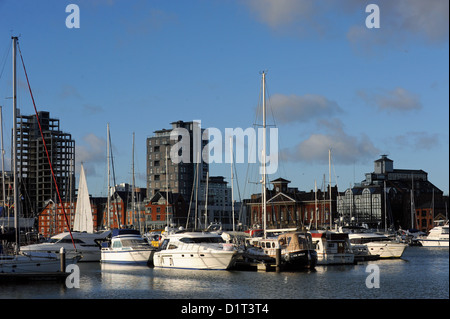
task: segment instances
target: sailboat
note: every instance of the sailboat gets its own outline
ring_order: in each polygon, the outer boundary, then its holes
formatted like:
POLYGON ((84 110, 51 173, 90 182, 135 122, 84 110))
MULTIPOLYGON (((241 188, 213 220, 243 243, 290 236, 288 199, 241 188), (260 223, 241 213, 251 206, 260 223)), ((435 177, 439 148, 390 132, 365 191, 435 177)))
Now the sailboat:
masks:
POLYGON ((89 198, 89 194, 83 165, 81 163, 79 188, 74 221, 73 232, 65 232, 52 236, 48 242, 21 247, 21 251, 32 252, 30 251, 41 252, 58 252, 63 246, 67 254, 67 258, 71 258, 81 254, 82 256, 80 262, 93 261, 100 261, 101 257, 101 246, 102 242, 107 241, 111 234, 110 230, 94 232, 93 225, 93 218, 89 198), (71 239, 72 235, 73 243, 71 239))
POLYGON ((314 269, 317 263, 317 253, 313 247, 312 242, 312 237, 310 233, 289 230, 271 230, 272 235, 277 231, 280 235, 268 237, 267 222, 266 175, 266 129, 265 72, 262 72, 262 94, 263 116, 263 141, 262 164, 263 168, 262 175, 262 194, 263 220, 263 238, 251 238, 246 241, 252 243, 246 246, 243 252, 243 256, 244 260, 272 264, 278 260, 284 269, 298 270, 305 269, 314 269))
MULTIPOLYGON (((14 196, 15 245, 13 254, 4 254, 0 255, 0 270, 1 278, 5 275, 26 275, 37 279, 41 274, 51 275, 65 272, 64 266, 59 258, 59 254, 64 252, 59 250, 55 253, 43 252, 22 252, 20 249, 20 242, 19 207, 20 203, 18 199, 18 174, 16 157, 17 159, 16 142, 17 131, 16 129, 17 99, 16 61, 18 38, 12 36, 13 44, 13 140, 12 146, 13 150, 13 160, 14 196)), ((75 264, 78 258, 74 258, 70 262, 75 264)))

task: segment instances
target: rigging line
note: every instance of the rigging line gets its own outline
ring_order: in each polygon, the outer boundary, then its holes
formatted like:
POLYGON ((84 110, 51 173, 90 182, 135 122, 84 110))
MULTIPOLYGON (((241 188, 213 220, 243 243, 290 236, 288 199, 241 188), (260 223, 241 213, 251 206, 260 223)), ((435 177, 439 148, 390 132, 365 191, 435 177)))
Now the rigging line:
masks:
POLYGON ((2 68, 0 72, 0 79, 1 79, 6 65, 7 59, 9 55, 11 48, 10 44, 9 46, 8 44, 6 52, 4 56, 4 60, 2 68))
POLYGON ((46 155, 48 160, 55 186, 58 196, 59 200, 61 204, 67 227, 68 227, 72 242, 75 251, 77 251, 74 241, 73 237, 72 232, 70 229, 70 225, 65 210, 64 204, 62 201, 55 175, 54 173, 53 166, 50 159, 47 147, 44 137, 41 125, 36 106, 34 98, 29 81, 22 54, 20 48, 18 44, 18 49, 21 59, 29 90, 37 119, 37 121, 45 150, 46 151, 46 155))

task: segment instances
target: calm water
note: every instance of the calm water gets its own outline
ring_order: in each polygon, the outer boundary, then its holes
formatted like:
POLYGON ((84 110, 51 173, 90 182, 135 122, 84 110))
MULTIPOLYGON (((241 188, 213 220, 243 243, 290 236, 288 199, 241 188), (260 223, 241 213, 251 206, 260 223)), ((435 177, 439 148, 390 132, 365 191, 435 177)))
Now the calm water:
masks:
POLYGON ((449 248, 444 249, 417 247, 408 247, 401 259, 366 262, 345 266, 318 266, 315 271, 291 273, 236 271, 208 271, 161 269, 140 266, 106 265, 98 263, 80 263, 80 288, 66 288, 64 283, 41 282, 22 284, 0 284, 0 298, 55 299, 230 299, 407 299, 449 299, 449 248), (367 266, 373 264, 379 265, 379 288, 366 288, 367 266))

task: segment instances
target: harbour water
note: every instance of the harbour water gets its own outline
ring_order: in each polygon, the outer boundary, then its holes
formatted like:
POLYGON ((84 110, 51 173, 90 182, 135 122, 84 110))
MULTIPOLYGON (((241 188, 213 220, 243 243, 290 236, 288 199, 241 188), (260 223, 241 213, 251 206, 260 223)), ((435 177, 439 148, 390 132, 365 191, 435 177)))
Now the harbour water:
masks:
POLYGON ((15 283, 0 283, 0 298, 5 299, 138 299, 252 299, 256 300, 281 299, 449 299, 449 249, 443 248, 408 247, 401 259, 360 262, 356 265, 334 266, 317 266, 315 271, 293 272, 220 271, 184 270, 152 268, 145 266, 108 265, 97 263, 79 263, 79 288, 69 288, 65 283, 47 282, 15 283), (376 265, 379 272, 376 279, 370 265, 376 265), (378 287, 368 287, 378 279, 378 287))

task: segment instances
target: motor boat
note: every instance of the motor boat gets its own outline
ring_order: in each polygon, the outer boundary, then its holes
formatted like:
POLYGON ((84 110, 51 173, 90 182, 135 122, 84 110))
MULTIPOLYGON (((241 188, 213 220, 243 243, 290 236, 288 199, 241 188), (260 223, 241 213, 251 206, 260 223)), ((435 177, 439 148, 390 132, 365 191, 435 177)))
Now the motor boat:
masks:
POLYGON ((371 231, 362 227, 343 227, 340 231, 348 234, 353 251, 353 246, 360 247, 360 245, 365 245, 370 255, 374 256, 378 255, 380 259, 381 258, 400 258, 408 245, 407 244, 398 242, 390 239, 388 236, 371 231))
POLYGON ((106 263, 138 264, 147 264, 152 262, 152 255, 155 250, 140 234, 139 231, 132 229, 113 229, 112 234, 111 243, 104 242, 101 251, 101 262, 106 263))
POLYGON ((317 253, 317 264, 320 265, 347 264, 354 264, 355 260, 355 254, 352 252, 350 240, 348 234, 344 233, 340 233, 327 231, 311 231, 312 242, 317 253))
POLYGON ((62 247, 65 249, 67 258, 72 258, 81 254, 80 262, 100 261, 101 257, 101 243, 108 240, 111 234, 111 230, 103 231, 92 233, 72 231, 71 236, 69 232, 64 232, 53 236, 46 242, 38 244, 34 244, 25 246, 21 246, 20 251, 24 253, 31 252, 39 252, 58 253, 62 247))
POLYGON ((189 232, 179 231, 165 234, 159 249, 153 254, 153 261, 154 267, 161 268, 174 268, 195 269, 218 270, 227 270, 233 266, 239 254, 237 250, 233 244, 225 243, 222 237, 217 234, 206 232, 189 232))
POLYGON ((441 221, 435 221, 435 227, 432 228, 427 236, 419 236, 418 239, 422 246, 427 247, 449 247, 449 226, 448 221, 444 221, 440 220, 441 221))
POLYGON ((277 254, 277 250, 279 250, 280 264, 284 269, 289 270, 314 269, 317 263, 317 253, 314 249, 312 243, 312 238, 310 233, 292 231, 288 232, 285 232, 278 235, 264 238, 248 238, 246 248, 243 252, 243 258, 248 261, 262 262, 268 264, 276 264, 277 254))

